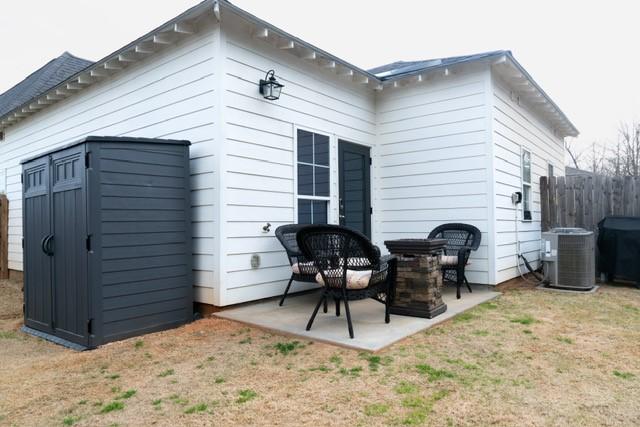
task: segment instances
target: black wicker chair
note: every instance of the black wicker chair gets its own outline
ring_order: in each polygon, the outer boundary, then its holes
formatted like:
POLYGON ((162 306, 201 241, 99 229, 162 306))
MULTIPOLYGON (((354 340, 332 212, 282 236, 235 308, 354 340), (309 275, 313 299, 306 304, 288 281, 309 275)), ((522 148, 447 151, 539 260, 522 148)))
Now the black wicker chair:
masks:
POLYGON ((457 299, 461 297, 460 290, 463 283, 465 283, 470 293, 472 290, 465 275, 465 267, 468 263, 470 252, 478 249, 481 241, 481 233, 477 227, 468 224, 456 223, 449 223, 438 226, 429 233, 429 238, 435 238, 446 239, 447 243, 444 254, 441 260, 443 280, 448 281, 455 282, 457 287, 457 299))
MULTIPOLYGON (((304 224, 290 224, 279 226, 275 231, 275 235, 285 249, 291 266, 292 273, 290 279, 283 295, 278 305, 282 306, 293 281, 312 283, 316 283, 316 275, 318 271, 313 262, 307 259, 300 251, 296 239, 298 231, 309 226, 304 224)), ((327 313, 327 304, 325 300, 324 308, 324 312, 327 313)))
POLYGON ((379 249, 371 243, 367 237, 357 231, 337 225, 313 225, 300 230, 297 235, 298 246, 307 259, 312 259, 317 270, 316 279, 323 287, 322 294, 305 329, 310 330, 321 304, 329 298, 333 298, 336 303, 336 315, 340 315, 340 301, 344 302, 350 338, 355 338, 348 301, 373 298, 385 305, 385 322, 390 323, 390 308, 396 267, 395 258, 389 256, 381 258, 379 249))

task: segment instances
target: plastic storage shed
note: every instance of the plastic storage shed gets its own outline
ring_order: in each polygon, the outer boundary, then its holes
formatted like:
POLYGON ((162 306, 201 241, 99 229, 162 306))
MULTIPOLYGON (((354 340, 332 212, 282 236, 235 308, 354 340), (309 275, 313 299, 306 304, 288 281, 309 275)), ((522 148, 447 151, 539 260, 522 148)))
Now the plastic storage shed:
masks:
POLYGON ((189 153, 189 141, 110 137, 88 137, 72 144, 23 161, 24 299, 25 331, 77 349, 92 348, 107 342, 173 327, 189 322, 193 315, 193 295, 192 282, 189 153))

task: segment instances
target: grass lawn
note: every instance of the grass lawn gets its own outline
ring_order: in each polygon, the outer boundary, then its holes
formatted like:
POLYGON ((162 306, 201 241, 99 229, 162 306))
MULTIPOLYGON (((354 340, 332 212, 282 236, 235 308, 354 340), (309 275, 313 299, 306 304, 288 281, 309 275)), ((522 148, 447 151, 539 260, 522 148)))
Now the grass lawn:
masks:
POLYGON ((506 290, 503 296, 373 355, 277 335, 224 320, 205 319, 181 328, 110 344, 91 352, 77 353, 20 333, 22 301, 19 284, 0 281, 0 425, 35 426, 77 425, 90 426, 132 425, 365 425, 638 425, 640 421, 640 291, 631 288, 604 286, 596 294, 574 295, 532 290, 506 290))

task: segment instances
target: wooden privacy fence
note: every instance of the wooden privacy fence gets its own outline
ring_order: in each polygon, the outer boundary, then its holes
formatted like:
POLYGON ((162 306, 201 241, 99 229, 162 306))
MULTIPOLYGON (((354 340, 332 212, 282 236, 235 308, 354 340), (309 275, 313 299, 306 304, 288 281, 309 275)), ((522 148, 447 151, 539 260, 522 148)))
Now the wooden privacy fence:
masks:
POLYGON ((9 279, 8 258, 8 216, 9 212, 8 207, 8 200, 6 195, 0 194, 0 279, 9 279))
POLYGON ((595 175, 583 175, 585 176, 545 177, 540 177, 540 188, 542 223, 542 231, 555 227, 578 227, 597 232, 597 225, 600 220, 609 215, 640 216, 640 177, 610 177, 595 175))

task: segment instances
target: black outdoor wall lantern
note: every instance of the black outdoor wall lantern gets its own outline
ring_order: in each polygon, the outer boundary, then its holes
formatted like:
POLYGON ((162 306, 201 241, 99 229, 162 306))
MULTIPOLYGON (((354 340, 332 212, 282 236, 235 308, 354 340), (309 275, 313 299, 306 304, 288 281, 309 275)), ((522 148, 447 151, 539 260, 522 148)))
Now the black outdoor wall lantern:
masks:
POLYGON ((264 98, 268 100, 276 100, 280 98, 281 89, 285 86, 276 80, 274 70, 270 70, 266 73, 264 81, 261 78, 260 82, 259 89, 264 98))

